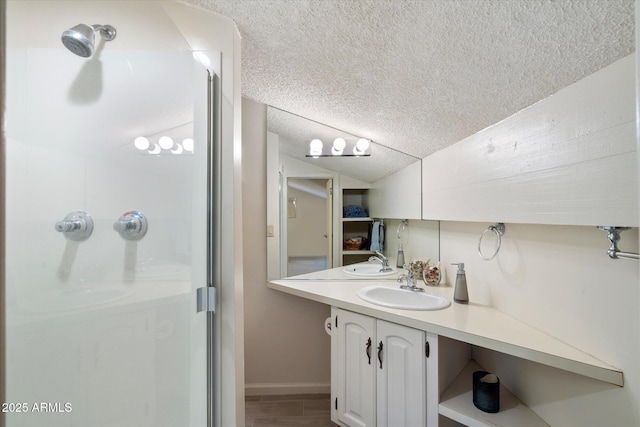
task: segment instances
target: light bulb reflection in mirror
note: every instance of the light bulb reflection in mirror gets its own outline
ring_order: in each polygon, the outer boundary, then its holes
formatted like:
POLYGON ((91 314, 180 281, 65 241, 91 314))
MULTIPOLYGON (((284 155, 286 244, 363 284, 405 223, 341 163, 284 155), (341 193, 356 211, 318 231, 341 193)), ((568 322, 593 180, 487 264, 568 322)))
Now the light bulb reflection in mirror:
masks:
POLYGON ((184 150, 193 153, 194 151, 194 140, 190 138, 186 138, 182 141, 182 145, 184 149, 184 150))
POLYGON ((161 147, 157 144, 155 143, 153 144, 154 148, 150 150, 148 150, 149 155, 150 154, 159 154, 161 151, 161 147))
POLYGON ((172 139, 168 136, 164 136, 159 139, 159 146, 163 149, 168 150, 174 147, 174 143, 172 139))
POLYGON ((142 151, 146 150, 150 147, 150 143, 148 139, 145 137, 140 136, 140 137, 135 138, 134 142, 134 146, 139 150, 142 151))

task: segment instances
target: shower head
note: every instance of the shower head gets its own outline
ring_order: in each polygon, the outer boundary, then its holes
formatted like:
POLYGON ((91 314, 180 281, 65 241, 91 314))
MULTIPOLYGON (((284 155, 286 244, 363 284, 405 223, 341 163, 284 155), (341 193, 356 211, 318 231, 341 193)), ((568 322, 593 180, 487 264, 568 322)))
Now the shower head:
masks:
POLYGON ((79 24, 70 29, 63 32, 61 39, 64 45, 73 53, 79 56, 87 58, 93 54, 95 41, 95 32, 99 32, 103 40, 110 41, 114 39, 116 35, 116 31, 115 28, 109 25, 91 25, 79 24))

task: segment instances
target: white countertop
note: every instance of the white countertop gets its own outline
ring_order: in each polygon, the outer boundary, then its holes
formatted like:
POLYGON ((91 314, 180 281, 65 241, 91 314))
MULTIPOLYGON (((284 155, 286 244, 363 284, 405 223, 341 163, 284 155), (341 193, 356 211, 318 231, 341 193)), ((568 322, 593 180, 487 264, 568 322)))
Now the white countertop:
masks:
POLYGON ((422 285, 428 293, 445 296, 452 301, 448 308, 434 311, 416 311, 392 309, 372 304, 361 300, 356 294, 358 290, 366 286, 377 285, 394 287, 399 285, 394 278, 352 279, 339 268, 297 276, 291 278, 271 281, 268 286, 272 289, 340 308, 434 333, 471 344, 519 357, 621 386, 623 385, 623 375, 622 371, 607 364, 582 351, 508 316, 492 307, 472 302, 468 304, 458 304, 453 302, 453 288, 449 287, 429 287, 422 285))

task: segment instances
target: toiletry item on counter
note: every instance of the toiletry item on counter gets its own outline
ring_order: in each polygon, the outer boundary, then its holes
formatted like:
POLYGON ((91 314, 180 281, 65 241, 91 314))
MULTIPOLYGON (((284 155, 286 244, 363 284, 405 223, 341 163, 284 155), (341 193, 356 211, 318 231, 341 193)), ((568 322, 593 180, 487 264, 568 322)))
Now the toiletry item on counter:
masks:
POLYGON ((467 285, 466 278, 466 273, 464 269, 464 263, 452 263, 452 265, 457 265, 458 267, 456 278, 454 294, 454 301, 458 303, 465 304, 469 302, 467 285))
POLYGON ((485 412, 492 413, 497 413, 500 408, 500 382, 498 377, 494 374, 484 371, 473 371, 472 388, 473 404, 479 409, 485 412))
POLYGON ((423 269, 423 279, 426 285, 431 286, 437 286, 440 284, 441 278, 440 262, 434 266, 430 266, 430 260, 425 262, 423 269))
POLYGON ((423 274, 424 262, 420 260, 415 260, 411 261, 410 266, 412 273, 415 278, 419 278, 423 276, 423 274))
POLYGON ((397 258, 396 267, 401 268, 404 266, 405 261, 404 257, 404 253, 402 244, 399 244, 398 249, 397 258))

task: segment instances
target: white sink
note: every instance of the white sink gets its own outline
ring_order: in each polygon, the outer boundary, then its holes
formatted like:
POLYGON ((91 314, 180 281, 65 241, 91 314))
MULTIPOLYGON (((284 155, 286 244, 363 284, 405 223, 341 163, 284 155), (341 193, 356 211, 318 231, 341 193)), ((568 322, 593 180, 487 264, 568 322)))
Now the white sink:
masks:
POLYGON ((423 292, 417 292, 403 289, 399 287, 370 286, 360 289, 357 293, 358 297, 370 303, 390 308, 410 310, 437 310, 446 308, 450 305, 450 301, 444 297, 423 292))
POLYGON ((349 265, 343 268, 343 272, 351 275, 371 277, 392 275, 398 272, 395 267, 389 267, 392 269, 389 271, 381 272, 382 266, 379 264, 362 263, 364 264, 357 264, 349 265))

